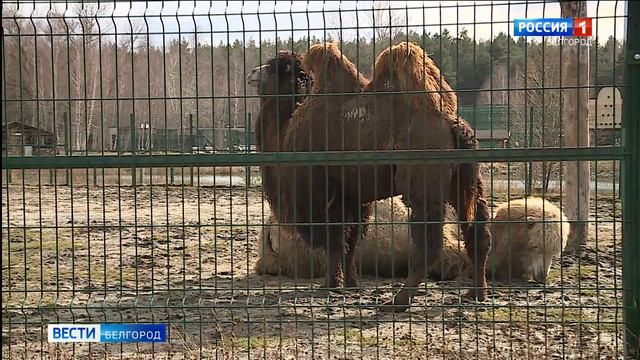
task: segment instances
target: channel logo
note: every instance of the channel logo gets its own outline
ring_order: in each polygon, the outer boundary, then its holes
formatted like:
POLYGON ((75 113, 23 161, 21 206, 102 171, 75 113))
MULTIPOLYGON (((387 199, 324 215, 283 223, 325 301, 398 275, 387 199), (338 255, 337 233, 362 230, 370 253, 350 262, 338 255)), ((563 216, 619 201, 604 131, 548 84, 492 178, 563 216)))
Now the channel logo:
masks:
POLYGON ((86 342, 109 343, 144 342, 166 342, 166 324, 133 324, 106 323, 102 324, 48 324, 48 342, 86 342))
POLYGON ((537 19, 514 19, 514 36, 572 36, 585 37, 592 36, 592 18, 539 18, 537 19))

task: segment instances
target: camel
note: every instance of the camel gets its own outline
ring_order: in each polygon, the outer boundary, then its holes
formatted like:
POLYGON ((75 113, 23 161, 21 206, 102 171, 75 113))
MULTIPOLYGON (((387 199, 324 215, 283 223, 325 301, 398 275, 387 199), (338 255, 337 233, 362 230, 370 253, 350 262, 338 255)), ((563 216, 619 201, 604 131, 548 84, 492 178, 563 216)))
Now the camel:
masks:
MULTIPOLYGON (((378 278, 387 278, 404 277, 408 275, 409 257, 413 249, 410 234, 409 216, 410 210, 403 203, 400 196, 376 201, 373 206, 372 214, 367 220, 368 224, 367 229, 356 251, 358 260, 357 265, 360 275, 378 278)), ((324 250, 310 248, 297 233, 280 226, 274 216, 270 216, 258 239, 259 257, 254 265, 255 273, 261 275, 279 275, 291 278, 308 279, 320 277, 326 273, 326 258, 324 250)), ((461 243, 460 228, 456 222, 456 215, 451 206, 447 206, 443 236, 443 253, 440 261, 429 265, 428 275, 431 280, 455 280, 461 275, 467 277, 471 272, 470 261, 461 243)))
MULTIPOLYGON (((282 138, 290 122, 291 115, 295 109, 303 101, 306 96, 312 81, 306 71, 301 57, 298 53, 291 51, 279 51, 276 57, 269 60, 265 63, 254 68, 247 78, 247 84, 257 87, 257 91, 261 98, 260 111, 254 127, 256 131, 256 142, 258 150, 262 152, 283 151, 282 138)), ((271 195, 279 192, 281 168, 277 166, 261 166, 263 188, 268 202, 272 208, 279 208, 278 197, 271 195)), ((362 88, 367 84, 368 80, 358 73, 358 87, 362 88)), ((359 226, 348 227, 351 233, 362 232, 359 226)), ((364 216, 368 215, 367 207, 363 206, 364 216)))
MULTIPOLYGON (((282 185, 267 196, 277 200, 279 206, 272 208, 281 225, 295 224, 296 231, 312 247, 324 248, 328 255, 328 271, 324 284, 334 290, 342 280, 342 261, 345 265, 344 287, 357 286, 354 248, 358 238, 364 233, 372 201, 402 195, 403 202, 411 208, 411 232, 417 250, 412 255, 412 265, 405 285, 384 310, 405 311, 411 303, 416 288, 425 278, 425 262, 432 263, 439 259, 442 246, 442 223, 446 201, 454 206, 460 220, 465 223, 463 230, 467 252, 473 263, 473 288, 466 294, 481 301, 486 298, 486 260, 492 238, 487 223, 489 218, 482 180, 477 164, 465 163, 456 165, 444 163, 409 164, 307 166, 290 164, 280 166, 277 172, 282 185)), ((404 42, 382 52, 376 59, 372 81, 364 83, 355 66, 332 43, 313 45, 304 57, 305 66, 313 79, 311 95, 296 108, 282 140, 283 150, 301 152, 326 151, 425 150, 475 148, 477 144, 467 123, 452 114, 453 105, 445 102, 455 95, 447 90, 437 68, 416 44, 404 42), (332 94, 326 97, 313 95, 332 94)))
MULTIPOLYGON (((279 52, 277 59, 271 59, 265 64, 254 69, 248 78, 247 82, 258 87, 258 92, 261 96, 261 108, 256 124, 256 142, 259 150, 265 152, 290 150, 291 146, 284 143, 283 138, 291 125, 289 110, 297 108, 304 97, 297 96, 307 90, 301 86, 295 86, 296 83, 307 85, 314 82, 305 74, 305 67, 298 54, 291 52, 279 52), (294 94, 297 101, 289 100, 294 96, 283 96, 294 94), (295 61, 284 61, 295 57, 295 61), (283 79, 286 84, 281 86, 283 79), (293 81, 296 77, 299 81, 293 81)), ((280 193, 287 190, 282 187, 290 174, 285 171, 286 167, 282 165, 262 166, 263 189, 270 206, 278 213, 278 209, 293 205, 282 202, 283 198, 280 193)), ((368 79, 356 72, 357 76, 352 84, 343 83, 341 89, 345 91, 359 91, 368 83, 368 79)), ((343 231, 349 234, 351 249, 355 244, 355 238, 360 236, 364 230, 360 224, 342 226, 343 231)), ((362 219, 370 213, 368 205, 364 204, 360 207, 362 219)), ((350 286, 354 286, 356 282, 355 276, 347 276, 346 283, 350 286)), ((333 287, 327 279, 325 287, 333 287)), ((324 225, 312 225, 317 228, 324 225)), ((355 273, 351 271, 349 275, 355 273)), ((348 253, 352 256, 353 252, 348 253)))
POLYGON ((496 210, 492 225, 493 243, 488 262, 488 268, 491 278, 503 282, 527 280, 532 277, 537 283, 545 283, 553 261, 560 256, 566 246, 569 229, 569 223, 562 210, 550 202, 539 197, 526 197, 501 204, 496 210))
MULTIPOLYGON (((536 197, 526 197, 498 205, 492 223, 492 245, 489 253, 487 275, 493 280, 504 283, 533 280, 538 283, 546 283, 552 262, 560 256, 567 243, 569 224, 566 217, 560 209, 549 201, 536 197)), ((406 276, 408 272, 408 259, 412 249, 409 220, 410 212, 398 197, 375 201, 373 215, 368 219, 369 225, 361 244, 357 248, 358 268, 362 276, 387 277, 406 276)), ((326 262, 321 249, 312 249, 295 233, 278 226, 277 219, 270 217, 259 238, 259 257, 254 266, 255 273, 262 275, 280 275, 292 278, 313 278, 322 276, 326 270, 326 262)), ((428 275, 432 280, 445 281, 472 276, 470 259, 460 244, 462 240, 454 211, 451 207, 447 206, 443 228, 443 247, 441 261, 429 265, 428 275)))

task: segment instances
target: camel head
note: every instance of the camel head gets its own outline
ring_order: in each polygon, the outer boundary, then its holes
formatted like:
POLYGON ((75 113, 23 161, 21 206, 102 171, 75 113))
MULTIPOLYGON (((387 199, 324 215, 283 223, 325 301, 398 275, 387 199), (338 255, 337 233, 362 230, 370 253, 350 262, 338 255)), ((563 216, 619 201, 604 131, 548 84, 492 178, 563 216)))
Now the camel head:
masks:
POLYGON ((306 94, 310 88, 310 78, 303 66, 302 56, 292 51, 279 51, 278 55, 265 63, 253 69, 247 78, 247 84, 257 88, 258 94, 267 95, 306 94))

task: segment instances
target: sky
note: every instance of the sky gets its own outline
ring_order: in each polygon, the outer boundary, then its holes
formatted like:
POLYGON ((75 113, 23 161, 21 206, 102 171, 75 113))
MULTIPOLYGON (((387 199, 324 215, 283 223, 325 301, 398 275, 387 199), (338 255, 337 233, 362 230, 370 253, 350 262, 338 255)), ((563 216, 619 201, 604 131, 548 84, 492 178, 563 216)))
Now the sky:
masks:
MULTIPOLYGON (((197 42, 211 43, 274 39, 276 35, 284 39, 291 37, 315 36, 322 39, 329 34, 337 35, 341 23, 343 38, 371 37, 372 1, 227 1, 171 1, 157 2, 135 1, 99 2, 102 9, 97 19, 103 32, 110 35, 131 33, 131 28, 150 34, 149 39, 152 43, 160 44, 164 35, 165 40, 183 36, 194 42, 194 29, 198 29, 197 42)), ((422 32, 439 33, 446 29, 454 36, 464 29, 476 40, 490 39, 503 32, 513 35, 513 19, 522 18, 560 17, 560 5, 556 2, 530 1, 377 1, 376 4, 393 8, 402 28, 422 32)), ((588 16, 593 18, 593 33, 602 43, 611 35, 622 41, 625 36, 626 1, 587 1, 588 16)), ((3 1, 3 14, 13 13, 4 7, 19 8, 14 17, 44 21, 47 14, 52 7, 69 19, 78 17, 72 9, 76 4, 24 1, 3 1)))

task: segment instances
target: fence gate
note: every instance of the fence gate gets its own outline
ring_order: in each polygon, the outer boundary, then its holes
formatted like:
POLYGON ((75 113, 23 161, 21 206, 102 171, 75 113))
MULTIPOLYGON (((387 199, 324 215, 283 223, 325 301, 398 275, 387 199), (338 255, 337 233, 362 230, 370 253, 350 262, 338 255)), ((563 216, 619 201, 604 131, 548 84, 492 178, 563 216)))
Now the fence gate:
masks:
POLYGON ((631 1, 517 2, 149 2, 81 3, 4 1, 2 7, 2 358, 392 358, 630 358, 639 358, 640 312, 640 120, 640 3, 631 1), (530 32, 547 31, 541 18, 559 32, 542 37, 530 32), (234 147, 213 145, 236 133, 234 147), (598 96, 604 88, 613 98, 598 96))

